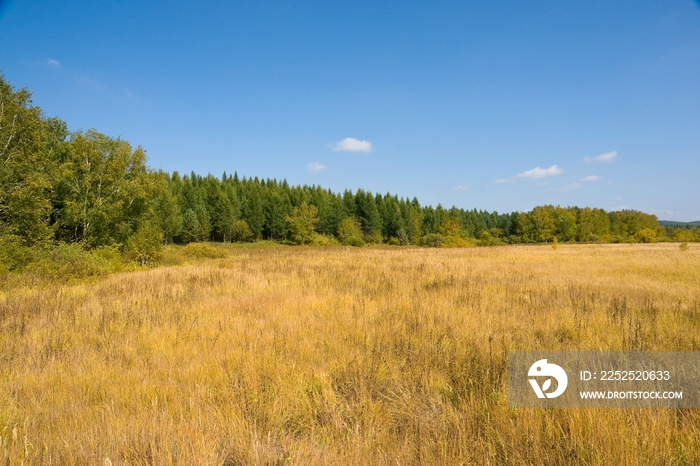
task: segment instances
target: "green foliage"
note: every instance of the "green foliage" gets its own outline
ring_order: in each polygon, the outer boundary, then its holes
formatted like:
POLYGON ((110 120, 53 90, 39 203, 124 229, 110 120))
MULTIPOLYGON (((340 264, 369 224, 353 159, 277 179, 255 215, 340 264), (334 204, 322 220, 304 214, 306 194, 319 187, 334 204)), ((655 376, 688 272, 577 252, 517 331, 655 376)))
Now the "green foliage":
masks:
POLYGON ((656 237, 659 229, 658 220, 656 216, 632 210, 624 210, 609 213, 610 221, 610 233, 624 241, 634 241, 635 239, 641 241, 653 241, 656 237), (639 234, 642 230, 650 230, 643 233, 639 234))
POLYGON ((128 267, 127 266, 124 261, 124 257, 119 247, 113 245, 109 246, 102 246, 89 251, 91 255, 99 258, 106 267, 106 272, 116 272, 124 270, 128 267))
POLYGON ((56 190, 55 203, 61 206, 61 212, 57 223, 59 240, 82 242, 89 247, 113 244, 124 244, 129 236, 134 233, 148 209, 150 203, 145 152, 140 148, 133 149, 128 142, 103 135, 93 129, 83 133, 78 131, 71 136, 65 161, 61 165, 56 190))
POLYGON ((190 243, 184 246, 176 245, 170 245, 163 248, 162 257, 158 263, 168 266, 172 266, 181 265, 190 261, 195 261, 205 259, 218 259, 225 258, 229 256, 226 248, 213 246, 217 243, 200 242, 190 243))
POLYGON ((28 264, 33 260, 35 254, 32 248, 23 245, 20 236, 8 236, 0 237, 0 274, 23 269, 28 264))
POLYGON ((210 214, 213 238, 225 242, 231 239, 232 230, 236 221, 240 216, 240 208, 234 191, 229 189, 212 176, 208 176, 206 180, 207 200, 208 210, 210 214))
POLYGON ((382 199, 380 213, 381 215, 383 225, 382 230, 384 237, 389 238, 398 238, 399 231, 403 231, 405 235, 404 227, 405 223, 401 210, 401 206, 398 198, 387 193, 383 198, 383 200, 379 195, 376 199, 382 199))
POLYGON ((185 243, 189 243, 195 241, 200 241, 201 229, 199 222, 195 213, 193 209, 189 208, 185 212, 183 216, 182 229, 182 234, 185 243))
POLYGON ((657 233, 656 229, 645 228, 638 231, 634 236, 637 241, 644 243, 651 243, 657 241, 657 233))
POLYGON ((145 266, 157 264, 162 257, 163 249, 163 232, 158 226, 150 222, 147 222, 139 227, 138 231, 127 240, 124 252, 128 259, 136 262, 140 265, 145 266))
POLYGON ((315 225, 319 222, 318 215, 318 210, 315 206, 304 203, 302 205, 294 208, 291 215, 286 217, 286 221, 290 232, 290 239, 297 244, 308 244, 312 242, 315 234, 315 225))
POLYGON ((552 239, 555 231, 554 210, 552 206, 534 207, 527 215, 519 217, 519 228, 524 242, 541 243, 552 239))
POLYGON ((292 211, 292 206, 288 195, 282 191, 279 187, 272 187, 269 191, 264 205, 265 221, 263 228, 263 236, 270 239, 283 239, 290 233, 294 236, 294 232, 288 231, 289 221, 289 215, 292 211))
POLYGON ((329 190, 327 191, 319 187, 312 191, 312 201, 319 208, 319 222, 316 228, 319 233, 326 235, 335 235, 338 230, 341 221, 349 215, 345 207, 342 197, 333 193, 329 190))
POLYGON ((445 240, 445 236, 438 234, 432 233, 425 236, 421 239, 421 245, 429 247, 440 247, 445 240))
POLYGON ((428 206, 422 209, 422 216, 421 220, 423 235, 433 234, 437 234, 446 216, 446 212, 442 206, 440 204, 435 208, 428 206))
POLYGON ((356 246, 364 246, 364 241, 362 238, 362 233, 360 221, 355 217, 347 217, 340 223, 337 234, 339 239, 343 245, 356 246))
POLYGON ((554 222, 554 235, 552 241, 560 239, 566 242, 575 240, 577 230, 576 225, 577 218, 575 210, 574 211, 557 206, 551 212, 554 222))
MULTIPOLYGON (((473 245, 472 243, 463 237, 462 225, 460 219, 456 216, 450 216, 443 219, 439 230, 442 241, 433 237, 429 238, 426 237, 426 241, 433 243, 440 242, 439 247, 450 247, 454 248, 459 247, 469 247, 473 245)), ((485 236, 489 236, 488 232, 482 231, 485 236)), ((454 211, 452 215, 457 214, 454 211)))
POLYGON ((679 245, 679 249, 682 251, 687 251, 689 248, 689 246, 687 242, 683 242, 679 245))
POLYGON ((208 240, 212 230, 212 227, 210 215, 205 205, 197 205, 194 211, 200 228, 198 238, 199 241, 203 241, 208 240))
POLYGON ((260 193, 261 187, 259 182, 244 184, 245 188, 242 194, 242 219, 245 220, 249 228, 253 235, 253 240, 261 238, 265 219, 264 210, 260 193))
POLYGON ((245 220, 237 220, 234 224, 231 234, 232 241, 237 242, 250 242, 254 240, 254 235, 252 231, 245 220))
POLYGON ((364 241, 369 244, 377 244, 382 243, 383 239, 382 234, 378 231, 373 231, 375 232, 371 232, 364 235, 364 241))
POLYGON ((217 248, 205 243, 191 243, 185 246, 182 249, 183 254, 191 258, 206 258, 215 259, 228 257, 228 253, 224 249, 217 248))
POLYGON ((326 246, 335 245, 339 244, 338 240, 333 236, 317 234, 314 234, 313 238, 310 244, 313 246, 326 246))
POLYGON ((449 217, 444 219, 441 225, 439 232, 442 235, 446 237, 461 237, 462 227, 461 223, 458 218, 449 217))
POLYGON ((498 229, 491 229, 487 231, 485 229, 479 233, 478 238, 477 244, 480 246, 497 246, 505 244, 498 236, 498 229))
MULTIPOLYGON (((422 234, 422 219, 419 201, 415 197, 414 200, 410 202, 402 200, 400 204, 402 215, 404 219, 404 230, 409 240, 410 244, 419 244, 422 234)), ((403 241, 399 235, 399 239, 403 241)))
POLYGON ((79 244, 68 244, 62 243, 57 246, 43 251, 36 260, 27 266, 27 271, 56 280, 77 279, 98 276, 106 274, 114 270, 114 265, 102 255, 98 254, 94 254, 86 250, 79 244))
POLYGON ((15 90, 0 73, 0 236, 17 236, 22 244, 29 245, 50 241, 52 231, 49 222, 51 210, 50 193, 52 186, 52 176, 55 170, 56 158, 62 151, 61 147, 67 133, 65 123, 56 119, 44 119, 41 108, 31 105, 31 94, 27 89, 15 90))
POLYGON ((1 237, 0 242, 0 275, 9 272, 27 272, 58 280, 96 276, 123 270, 124 266, 121 253, 118 248, 111 246, 104 246, 89 251, 77 244, 62 244, 52 247, 47 246, 30 248, 21 244, 17 237, 1 237))
MULTIPOLYGON (((478 244, 476 241, 461 237, 453 236, 445 237, 443 241, 440 245, 440 247, 445 248, 465 248, 474 247, 478 244)), ((500 240, 495 239, 493 244, 487 244, 492 245, 503 244, 500 240)))
POLYGON ((365 246, 364 245, 364 240, 360 237, 355 236, 351 236, 342 241, 341 239, 341 244, 348 246, 359 247, 365 246))
POLYGON ((676 228, 672 230, 670 237, 675 241, 686 242, 693 241, 694 237, 693 231, 689 229, 683 228, 676 228))
POLYGON ((355 210, 357 218, 360 222, 362 231, 365 235, 365 239, 369 242, 376 242, 377 236, 381 243, 381 235, 382 221, 374 196, 370 193, 366 193, 361 189, 357 191, 355 198, 355 210))
POLYGON ((170 188, 167 174, 160 172, 153 175, 150 206, 148 214, 148 221, 157 225, 163 234, 162 242, 166 245, 182 233, 183 224, 183 220, 176 196, 170 188))
POLYGON ((579 242, 598 242, 606 235, 610 235, 610 218, 607 212, 601 209, 584 208, 580 209, 576 208, 575 210, 577 214, 576 235, 575 240, 579 242))

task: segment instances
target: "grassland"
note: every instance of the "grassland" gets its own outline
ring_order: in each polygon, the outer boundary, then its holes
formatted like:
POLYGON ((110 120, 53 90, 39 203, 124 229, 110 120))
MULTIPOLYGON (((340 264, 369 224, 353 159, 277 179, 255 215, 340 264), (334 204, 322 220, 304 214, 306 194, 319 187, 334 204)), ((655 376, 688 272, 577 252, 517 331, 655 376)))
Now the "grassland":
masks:
POLYGON ((231 248, 226 258, 120 274, 74 283, 49 282, 27 277, 5 281, 0 289, 0 459, 6 464, 167 464, 253 465, 577 464, 700 464, 700 410, 624 409, 513 410, 507 406, 507 352, 520 349, 700 350, 700 248, 681 251, 676 244, 634 245, 517 246, 467 249, 343 248, 231 248))

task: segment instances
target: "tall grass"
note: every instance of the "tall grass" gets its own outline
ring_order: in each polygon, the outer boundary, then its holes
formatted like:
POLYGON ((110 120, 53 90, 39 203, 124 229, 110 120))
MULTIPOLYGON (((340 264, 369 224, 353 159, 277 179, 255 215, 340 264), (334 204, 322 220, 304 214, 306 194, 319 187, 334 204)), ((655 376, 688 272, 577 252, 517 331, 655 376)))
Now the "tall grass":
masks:
POLYGON ((696 350, 700 348, 700 254, 696 248, 681 252, 677 245, 650 245, 576 245, 479 248, 474 249, 318 248, 231 249, 228 258, 200 260, 197 264, 110 275, 90 282, 67 284, 5 282, 0 292, 0 459, 16 464, 209 464, 213 465, 354 464, 698 464, 700 460, 699 410, 611 409, 514 410, 507 406, 507 352, 527 349, 696 350))

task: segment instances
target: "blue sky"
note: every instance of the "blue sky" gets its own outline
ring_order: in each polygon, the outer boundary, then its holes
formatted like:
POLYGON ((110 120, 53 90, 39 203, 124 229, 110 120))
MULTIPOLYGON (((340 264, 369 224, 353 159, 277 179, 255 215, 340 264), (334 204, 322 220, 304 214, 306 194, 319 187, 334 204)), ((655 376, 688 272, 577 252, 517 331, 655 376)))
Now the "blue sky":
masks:
POLYGON ((152 167, 173 171, 221 174, 225 170, 247 176, 286 178, 291 184, 320 184, 338 191, 360 188, 418 198, 424 204, 503 211, 526 210, 546 204, 638 209, 671 220, 700 220, 700 7, 693 0, 552 2, 360 2, 248 2, 56 1, 0 0, 0 68, 15 87, 28 87, 47 114, 65 119, 71 129, 92 128, 145 147, 152 167))

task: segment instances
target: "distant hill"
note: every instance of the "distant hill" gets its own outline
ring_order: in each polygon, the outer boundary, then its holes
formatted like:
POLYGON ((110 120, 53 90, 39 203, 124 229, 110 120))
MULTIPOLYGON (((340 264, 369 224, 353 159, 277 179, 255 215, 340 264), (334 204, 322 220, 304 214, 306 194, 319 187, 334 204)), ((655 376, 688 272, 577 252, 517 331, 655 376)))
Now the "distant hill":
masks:
POLYGON ((661 220, 658 222, 661 226, 670 227, 683 227, 685 228, 700 227, 700 221, 684 222, 661 220))

